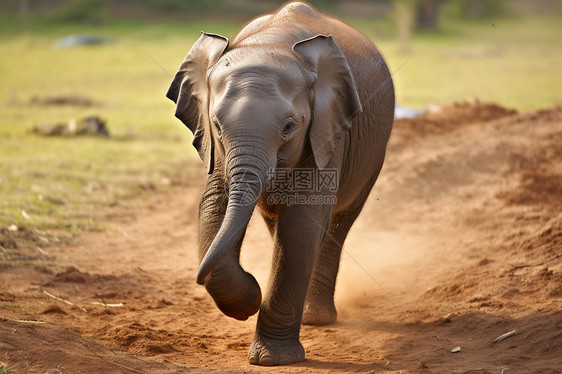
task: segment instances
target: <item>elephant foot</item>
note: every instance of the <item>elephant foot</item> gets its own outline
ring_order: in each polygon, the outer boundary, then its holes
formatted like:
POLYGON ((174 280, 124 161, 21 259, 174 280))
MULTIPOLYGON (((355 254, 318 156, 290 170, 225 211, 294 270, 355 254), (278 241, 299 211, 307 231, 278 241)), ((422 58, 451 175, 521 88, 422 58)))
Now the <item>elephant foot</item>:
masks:
POLYGON ((305 351, 298 339, 280 340, 282 339, 274 339, 261 336, 256 336, 249 350, 249 360, 250 364, 266 366, 285 365, 301 362, 305 360, 305 351))
POLYGON ((337 319, 337 312, 333 304, 329 305, 324 305, 320 306, 316 304, 312 304, 306 303, 304 308, 302 320, 302 324, 309 325, 326 325, 335 323, 337 319))

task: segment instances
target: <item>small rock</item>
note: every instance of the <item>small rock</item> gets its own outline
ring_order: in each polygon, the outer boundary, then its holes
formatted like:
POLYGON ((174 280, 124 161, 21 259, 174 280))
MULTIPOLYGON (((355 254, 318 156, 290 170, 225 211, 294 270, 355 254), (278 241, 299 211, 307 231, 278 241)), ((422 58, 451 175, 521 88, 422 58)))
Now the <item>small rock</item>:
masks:
POLYGON ((79 46, 90 46, 95 45, 106 44, 115 42, 114 39, 101 36, 93 35, 70 35, 56 41, 55 47, 60 48, 67 48, 79 46))
POLYGON ((441 318, 441 322, 442 324, 449 323, 451 322, 452 318, 455 315, 452 313, 448 313, 448 314, 444 316, 441 318))
POLYGON ((97 116, 89 116, 77 121, 71 120, 67 123, 57 123, 53 124, 43 123, 39 123, 34 126, 33 131, 38 134, 48 136, 75 136, 88 135, 108 137, 110 136, 108 129, 104 120, 97 116))
POLYGON ((18 230, 18 227, 16 225, 12 224, 13 225, 8 226, 8 231, 15 232, 19 231, 18 230))
POLYGON ((48 307, 41 313, 44 314, 67 314, 67 312, 57 305, 52 305, 48 307))
POLYGON ((451 350, 451 353, 457 353, 461 351, 461 347, 459 346, 451 350))
POLYGON ((109 137, 109 132, 106 126, 106 122, 98 117, 96 116, 90 116, 78 121, 77 125, 76 134, 79 135, 95 135, 109 137))

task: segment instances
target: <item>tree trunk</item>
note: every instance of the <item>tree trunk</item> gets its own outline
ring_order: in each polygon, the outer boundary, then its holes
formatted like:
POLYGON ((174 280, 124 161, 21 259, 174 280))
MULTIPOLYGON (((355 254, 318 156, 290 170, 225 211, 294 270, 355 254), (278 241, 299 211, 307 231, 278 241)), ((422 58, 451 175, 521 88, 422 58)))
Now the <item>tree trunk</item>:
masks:
POLYGON ((411 33, 413 25, 414 14, 415 8, 415 0, 395 0, 395 4, 396 20, 397 24, 400 48, 401 52, 405 53, 409 52, 410 48, 411 33))
POLYGON ((439 14, 440 0, 420 0, 417 6, 416 15, 416 29, 434 30, 438 28, 439 14))

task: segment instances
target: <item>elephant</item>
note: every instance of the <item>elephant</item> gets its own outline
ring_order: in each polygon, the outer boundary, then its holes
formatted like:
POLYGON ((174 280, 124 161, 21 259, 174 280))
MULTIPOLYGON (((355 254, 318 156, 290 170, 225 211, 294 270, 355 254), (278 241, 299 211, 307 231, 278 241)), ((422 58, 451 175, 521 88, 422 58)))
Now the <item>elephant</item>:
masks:
POLYGON ((250 22, 230 42, 226 37, 204 32, 189 51, 174 76, 166 96, 176 104, 175 115, 193 132, 193 144, 205 165, 207 176, 198 207, 198 225, 200 264, 195 282, 205 287, 222 313, 239 320, 245 320, 259 311, 255 332, 248 355, 250 364, 271 366, 295 363, 305 360, 305 352, 299 338, 301 324, 321 325, 336 322, 337 314, 334 304, 334 293, 342 246, 353 223, 361 211, 382 167, 394 117, 395 98, 392 77, 385 62, 374 45, 362 34, 342 22, 324 15, 305 3, 291 2, 272 14, 262 16, 250 22), (263 299, 257 280, 239 265, 240 249, 248 223, 257 206, 274 241, 272 268, 267 291, 263 299), (298 173, 305 181, 296 179, 298 173))

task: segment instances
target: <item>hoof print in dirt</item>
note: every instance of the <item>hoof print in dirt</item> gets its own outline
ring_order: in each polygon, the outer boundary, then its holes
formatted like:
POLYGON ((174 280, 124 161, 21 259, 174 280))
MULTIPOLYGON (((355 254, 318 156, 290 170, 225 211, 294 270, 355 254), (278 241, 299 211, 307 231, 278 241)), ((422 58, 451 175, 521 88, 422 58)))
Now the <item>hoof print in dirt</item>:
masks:
POLYGON ((248 359, 251 364, 265 366, 286 365, 301 362, 305 360, 305 351, 298 339, 283 340, 273 339, 262 337, 256 337, 250 347, 248 359))

